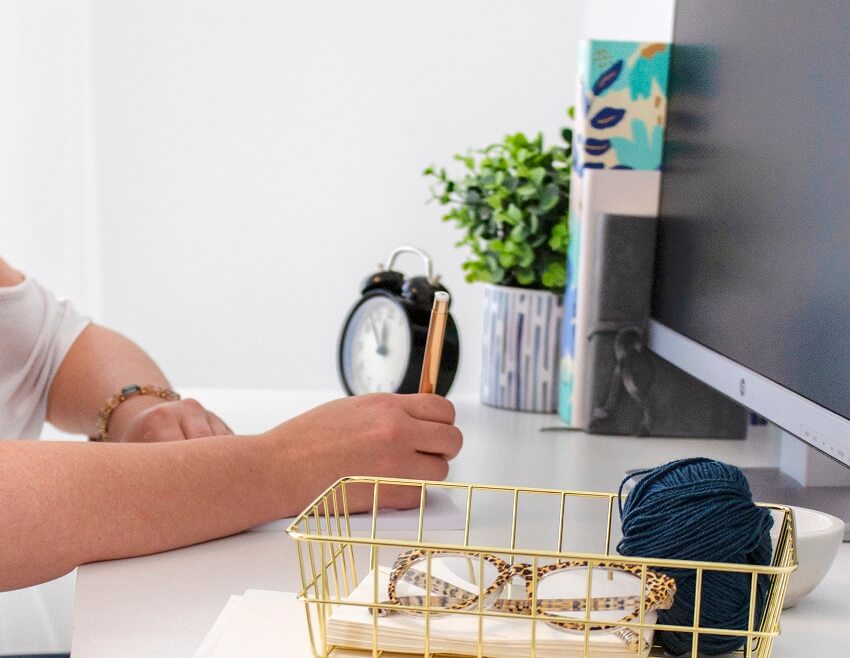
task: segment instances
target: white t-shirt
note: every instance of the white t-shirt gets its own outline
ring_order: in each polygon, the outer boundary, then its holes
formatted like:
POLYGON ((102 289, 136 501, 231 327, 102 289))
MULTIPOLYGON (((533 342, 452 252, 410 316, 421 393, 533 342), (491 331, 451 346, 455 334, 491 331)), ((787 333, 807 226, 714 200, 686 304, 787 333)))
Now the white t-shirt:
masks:
POLYGON ((0 287, 0 439, 19 438, 39 438, 46 416, 49 387, 65 356, 72 344, 91 320, 79 314, 68 301, 58 301, 54 296, 32 279, 28 278, 12 287, 0 287))

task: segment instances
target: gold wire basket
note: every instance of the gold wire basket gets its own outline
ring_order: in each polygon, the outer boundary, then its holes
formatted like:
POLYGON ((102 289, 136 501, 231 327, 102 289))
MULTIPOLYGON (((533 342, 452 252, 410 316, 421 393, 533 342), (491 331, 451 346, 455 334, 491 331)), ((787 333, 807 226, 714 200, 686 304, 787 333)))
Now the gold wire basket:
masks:
POLYGON ((550 656, 663 656, 656 630, 691 634, 691 655, 696 656, 701 635, 741 637, 741 646, 732 655, 768 658, 780 630, 779 621, 790 573, 797 567, 794 520, 790 507, 758 503, 771 510, 778 533, 770 566, 620 556, 612 550, 619 536, 618 494, 606 493, 355 476, 342 478, 326 490, 295 519, 286 532, 296 540, 302 586, 298 599, 304 601, 313 655, 323 658, 425 656, 528 656, 539 658, 550 656), (478 591, 472 605, 450 610, 435 605, 436 596, 388 601, 385 583, 379 583, 399 557, 414 551, 422 557, 425 591, 441 581, 431 570, 432 563, 446 553, 465 557, 479 566, 478 591), (595 569, 628 569, 640 578, 640 600, 633 618, 602 623, 603 629, 642 638, 611 653, 596 645, 600 621, 593 621, 590 610, 594 610, 591 573, 595 569), (539 570, 569 561, 583 565, 587 571, 586 588, 579 595, 581 614, 570 617, 570 631, 559 636, 569 643, 554 651, 541 628, 550 626, 553 618, 540 607, 538 598, 539 570), (714 572, 742 573, 750 582, 748 621, 744 629, 700 626, 704 575, 714 572), (662 569, 695 574, 691 625, 666 625, 658 622, 647 599, 647 581, 662 569), (482 567, 491 556, 500 563, 530 567, 532 575, 526 586, 530 604, 520 612, 488 606, 482 567), (390 487, 419 497, 418 522, 413 529, 400 530, 385 526, 379 509, 390 487), (427 502, 438 497, 451 498, 462 511, 462 529, 444 531, 441 518, 432 518, 427 502), (405 613, 405 624, 415 624, 417 642, 399 649, 386 628, 387 612, 405 613), (446 644, 439 631, 446 617, 468 620, 472 635, 462 649, 446 644), (505 620, 529 626, 522 641, 503 651, 499 638, 487 635, 493 624, 505 620), (366 620, 356 638, 337 632, 337 617, 355 614, 366 620), (352 530, 351 507, 362 507, 372 501, 368 529, 352 530), (760 615, 756 613, 757 583, 767 581, 767 595, 760 615), (365 598, 357 594, 365 586, 369 593, 365 598))

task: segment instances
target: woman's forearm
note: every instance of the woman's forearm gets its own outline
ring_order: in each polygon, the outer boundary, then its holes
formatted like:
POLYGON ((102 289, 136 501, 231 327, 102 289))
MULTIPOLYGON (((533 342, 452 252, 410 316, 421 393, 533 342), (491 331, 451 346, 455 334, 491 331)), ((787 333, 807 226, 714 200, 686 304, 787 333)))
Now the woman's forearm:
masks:
POLYGON ((152 445, 99 445, 64 442, 11 441, 0 443, 0 517, 4 537, 0 543, 0 590, 19 588, 54 578, 88 562, 153 553, 232 534, 262 522, 296 513, 293 503, 301 498, 292 490, 294 481, 277 442, 266 436, 201 439, 152 445))

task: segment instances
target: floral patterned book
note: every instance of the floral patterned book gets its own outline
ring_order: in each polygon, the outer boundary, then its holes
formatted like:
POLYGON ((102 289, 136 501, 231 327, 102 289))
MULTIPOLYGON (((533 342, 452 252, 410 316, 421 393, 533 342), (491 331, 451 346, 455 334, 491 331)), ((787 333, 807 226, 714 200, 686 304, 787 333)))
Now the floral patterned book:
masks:
POLYGON ((593 40, 583 44, 580 55, 573 151, 570 221, 570 243, 567 258, 567 278, 562 336, 558 410, 562 419, 571 426, 585 428, 588 424, 583 412, 586 393, 583 384, 587 363, 586 346, 589 323, 588 300, 592 277, 597 217, 604 212, 651 216, 657 215, 660 187, 660 174, 667 103, 667 85, 670 55, 670 44, 606 41, 593 40))

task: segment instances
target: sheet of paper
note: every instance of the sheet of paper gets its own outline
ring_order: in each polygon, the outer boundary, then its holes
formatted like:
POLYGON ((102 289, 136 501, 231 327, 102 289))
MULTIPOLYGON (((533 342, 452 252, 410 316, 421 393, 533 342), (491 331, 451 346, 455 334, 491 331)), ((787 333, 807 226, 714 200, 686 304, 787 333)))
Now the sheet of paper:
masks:
MULTIPOLYGON (((464 528, 465 514, 452 499, 447 491, 436 489, 428 492, 425 514, 425 527, 430 530, 458 530, 464 528)), ((379 510, 378 515, 378 528, 382 530, 414 530, 418 528, 419 508, 407 510, 379 510)), ((371 529, 372 517, 371 513, 350 514, 350 525, 352 531, 367 531, 371 529)), ((254 527, 251 531, 276 531, 285 530, 294 518, 286 518, 254 527)))
POLYGON ((232 596, 194 655, 194 658, 232 658, 278 656, 286 655, 295 658, 307 658, 313 655, 308 634, 304 604, 297 600, 295 593, 260 590, 247 590, 243 596, 232 596))
MULTIPOLYGON (((304 604, 297 600, 295 593, 258 590, 247 590, 244 595, 231 597, 206 637, 194 654, 194 658, 267 658, 271 656, 285 656, 289 658, 313 658, 306 620, 304 604)), ((363 652, 335 649, 333 658, 364 658, 363 652)), ((396 653, 384 653, 382 658, 416 658, 396 653)))
POLYGON ((194 655, 199 658, 213 655, 212 651, 225 628, 233 617, 237 609, 241 604, 243 596, 239 595, 232 595, 209 631, 201 644, 196 651, 194 655))

